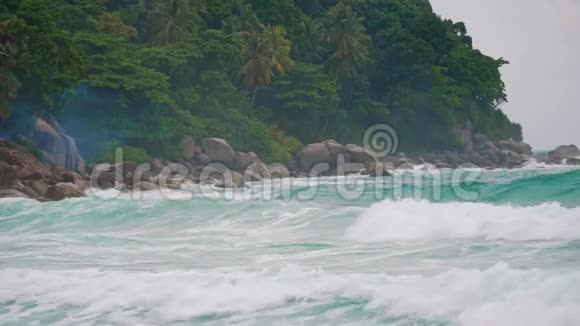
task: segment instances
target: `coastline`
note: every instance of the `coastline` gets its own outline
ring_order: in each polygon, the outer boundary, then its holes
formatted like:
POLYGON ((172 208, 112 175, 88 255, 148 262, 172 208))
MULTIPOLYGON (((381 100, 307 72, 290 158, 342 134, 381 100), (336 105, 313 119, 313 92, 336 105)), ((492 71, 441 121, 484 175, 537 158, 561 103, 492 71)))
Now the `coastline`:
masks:
MULTIPOLYGON (((248 184, 267 180, 311 178, 354 175, 368 176, 377 178, 401 175, 411 171, 462 170, 476 169, 485 170, 509 170, 529 167, 540 168, 577 165, 577 147, 562 146, 538 161, 527 144, 512 142, 497 142, 499 152, 506 153, 504 164, 489 164, 481 154, 467 150, 461 153, 446 151, 428 154, 427 159, 420 157, 409 158, 403 153, 377 158, 368 150, 360 146, 351 144, 345 146, 330 140, 324 142, 307 145, 299 151, 287 165, 278 163, 266 164, 254 153, 236 152, 224 139, 208 138, 197 144, 190 142, 183 148, 184 159, 177 162, 165 161, 158 159, 140 164, 130 161, 123 161, 122 151, 116 158, 116 162, 90 165, 83 171, 68 170, 51 162, 46 163, 38 160, 24 147, 4 140, 0 140, 0 198, 15 197, 28 198, 40 201, 57 201, 68 198, 83 197, 89 192, 113 190, 125 193, 171 190, 179 190, 190 185, 208 186, 215 189, 245 189, 248 184), (500 148, 520 149, 522 154, 500 148)), ((474 145, 484 149, 496 145, 486 140, 486 146, 474 145)))

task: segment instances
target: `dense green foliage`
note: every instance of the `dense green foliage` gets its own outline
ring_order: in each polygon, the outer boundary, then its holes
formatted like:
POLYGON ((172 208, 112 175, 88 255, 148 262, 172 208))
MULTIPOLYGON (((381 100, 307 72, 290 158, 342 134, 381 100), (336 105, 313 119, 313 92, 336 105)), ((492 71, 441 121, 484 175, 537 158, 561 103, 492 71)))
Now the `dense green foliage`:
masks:
POLYGON ((0 122, 6 129, 20 113, 53 114, 76 139, 85 155, 96 158, 112 144, 125 144, 141 158, 150 156, 178 157, 177 145, 184 134, 199 139, 209 136, 223 137, 239 150, 257 152, 268 160, 285 160, 304 143, 333 138, 339 141, 361 143, 362 130, 377 123, 390 123, 399 133, 405 151, 460 146, 457 134, 469 121, 474 128, 496 138, 521 139, 521 127, 511 122, 497 107, 507 99, 499 69, 506 61, 489 57, 474 49, 464 24, 442 19, 433 13, 428 0, 142 0, 4 0, 0 5, 0 122))

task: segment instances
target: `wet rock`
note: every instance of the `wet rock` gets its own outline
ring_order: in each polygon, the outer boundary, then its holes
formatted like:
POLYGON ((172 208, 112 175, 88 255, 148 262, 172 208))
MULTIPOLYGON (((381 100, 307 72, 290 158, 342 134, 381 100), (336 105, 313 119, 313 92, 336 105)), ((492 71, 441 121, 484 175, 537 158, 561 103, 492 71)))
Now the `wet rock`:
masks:
POLYGON ((244 182, 244 177, 242 174, 232 170, 230 174, 226 173, 216 184, 216 187, 221 188, 240 188, 244 187, 245 183, 244 182))
POLYGON ((580 159, 578 158, 568 158, 566 162, 567 165, 580 165, 580 159))
POLYGON ((369 164, 368 164, 365 171, 364 170, 362 174, 371 176, 372 177, 379 177, 390 176, 392 175, 390 171, 389 171, 392 167, 391 165, 387 163, 379 162, 377 163, 373 162, 369 164))
POLYGON ((562 145, 553 150, 548 153, 549 156, 555 156, 563 158, 575 158, 579 156, 580 156, 580 151, 577 146, 573 145, 562 145))
POLYGON ((396 167, 397 170, 414 170, 414 166, 410 163, 404 163, 396 167))
POLYGON ((153 183, 144 181, 137 183, 133 188, 134 190, 145 191, 150 191, 157 190, 158 188, 158 186, 153 183))
POLYGON ((22 198, 29 199, 31 198, 27 195, 26 194, 14 189, 0 189, 0 198, 22 198))
POLYGON ((349 155, 351 163, 359 163, 367 165, 368 164, 377 162, 377 159, 368 151, 362 147, 357 145, 352 144, 348 144, 347 146, 346 144, 346 149, 349 155))
POLYGON ((289 178, 290 176, 290 172, 287 167, 282 164, 273 164, 268 167, 268 168, 272 178, 277 179, 289 178))
POLYGON ((94 176, 96 180, 91 180, 91 184, 99 189, 104 190, 115 188, 116 184, 116 174, 113 172, 103 171, 99 173, 90 175, 93 177, 94 176))
POLYGON ((269 179, 272 177, 270 172, 268 168, 264 163, 260 162, 257 162, 253 163, 249 166, 247 168, 244 172, 244 176, 245 180, 250 181, 261 181, 264 179, 269 179))
POLYGON ((398 167, 399 166, 407 164, 411 164, 409 159, 404 152, 400 152, 391 157, 388 161, 389 163, 390 161, 393 165, 398 167))
POLYGON ((451 167, 448 163, 440 162, 438 163, 436 163, 435 166, 436 169, 450 169, 451 167))
POLYGON ((67 198, 73 198, 86 197, 83 193, 76 189, 74 184, 66 183, 60 183, 56 185, 49 186, 46 192, 44 197, 50 200, 54 201, 58 201, 63 200, 67 198))
POLYGON ((578 148, 574 145, 562 145, 553 150, 548 153, 547 162, 549 164, 562 164, 565 159, 568 164, 569 160, 570 159, 576 158, 580 156, 580 152, 578 148))

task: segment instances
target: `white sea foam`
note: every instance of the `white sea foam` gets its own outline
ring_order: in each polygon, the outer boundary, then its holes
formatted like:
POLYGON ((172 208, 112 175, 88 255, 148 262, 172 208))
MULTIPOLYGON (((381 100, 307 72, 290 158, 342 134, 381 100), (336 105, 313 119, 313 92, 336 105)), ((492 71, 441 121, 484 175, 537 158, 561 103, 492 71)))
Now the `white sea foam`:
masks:
POLYGON ((0 271, 0 301, 10 302, 9 312, 3 316, 4 321, 22 321, 34 313, 41 315, 59 307, 79 307, 80 311, 63 318, 62 323, 80 323, 102 316, 107 316, 106 323, 165 323, 188 320, 205 315, 226 314, 232 321, 243 316, 260 317, 254 314, 259 311, 261 316, 267 315, 269 310, 283 318, 283 311, 298 316, 305 310, 318 304, 330 304, 339 298, 363 300, 364 310, 384 309, 389 316, 413 317, 424 320, 445 320, 458 325, 527 325, 578 325, 580 321, 580 293, 575 287, 580 281, 580 272, 559 273, 534 270, 518 270, 501 263, 486 270, 454 269, 430 276, 373 274, 334 274, 319 270, 305 270, 295 266, 286 267, 281 270, 243 271, 216 271, 196 272, 188 271, 144 272, 85 270, 65 271, 8 269, 0 271), (39 305, 31 310, 22 308, 32 303, 39 305))
POLYGON ((362 242, 415 241, 429 241, 436 240, 482 238, 489 240, 526 241, 535 240, 575 240, 580 239, 580 208, 566 209, 557 204, 548 203, 533 207, 496 206, 482 203, 432 203, 425 201, 402 200, 400 201, 383 201, 372 206, 363 212, 356 221, 347 231, 347 237, 352 240, 362 242))

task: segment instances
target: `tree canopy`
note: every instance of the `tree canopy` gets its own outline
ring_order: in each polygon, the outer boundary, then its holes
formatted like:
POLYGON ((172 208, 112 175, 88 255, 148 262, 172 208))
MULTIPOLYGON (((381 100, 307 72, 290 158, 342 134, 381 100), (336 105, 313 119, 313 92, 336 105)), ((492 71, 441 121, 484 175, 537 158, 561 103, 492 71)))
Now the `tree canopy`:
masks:
POLYGON ((502 58, 492 58, 475 49, 464 23, 443 19, 434 13, 427 0, 125 0, 8 0, 0 2, 0 131, 16 126, 15 119, 23 114, 37 115, 54 114, 77 140, 87 158, 97 157, 112 144, 123 144, 149 154, 170 158, 177 155, 176 147, 184 134, 199 139, 210 136, 223 137, 241 150, 256 151, 268 160, 286 159, 302 144, 331 138, 344 142, 361 143, 362 130, 378 123, 389 123, 399 132, 402 149, 414 151, 462 146, 457 133, 467 125, 496 139, 508 138, 521 139, 521 126, 511 122, 498 107, 508 99, 499 69, 508 62, 502 58))

